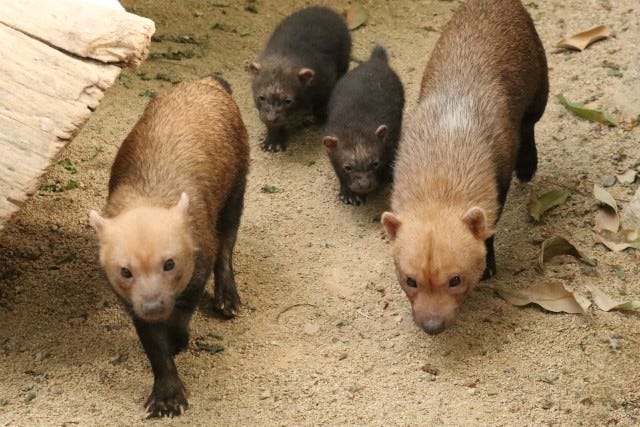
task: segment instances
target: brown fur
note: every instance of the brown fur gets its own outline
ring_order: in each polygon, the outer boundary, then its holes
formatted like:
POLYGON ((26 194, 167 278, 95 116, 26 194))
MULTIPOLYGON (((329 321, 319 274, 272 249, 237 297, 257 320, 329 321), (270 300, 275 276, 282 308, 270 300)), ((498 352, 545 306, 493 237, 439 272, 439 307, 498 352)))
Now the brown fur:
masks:
POLYGON ((230 95, 228 85, 211 77, 195 82, 182 82, 150 102, 142 116, 122 144, 112 167, 108 200, 101 216, 93 210, 89 218, 100 239, 100 261, 114 290, 129 311, 154 373, 154 388, 145 406, 151 416, 172 416, 181 414, 187 407, 186 390, 178 375, 173 356, 188 345, 188 324, 212 270, 215 274, 214 306, 227 316, 233 315, 240 302, 233 277, 232 254, 240 219, 249 157, 248 137, 238 108, 230 95))
POLYGON ((518 0, 471 0, 459 8, 443 31, 425 68, 421 86, 419 103, 404 129, 396 162, 390 212, 383 214, 382 220, 392 240, 392 249, 399 280, 411 302, 416 323, 430 333, 437 333, 452 323, 463 296, 477 284, 487 266, 491 275, 495 270, 492 240, 493 228, 501 213, 514 169, 522 180, 529 180, 537 168, 533 127, 544 111, 548 92, 547 69, 544 51, 529 15, 518 0), (460 285, 450 286, 454 277, 460 277, 460 285), (407 277, 415 280, 417 287, 408 286, 407 277))

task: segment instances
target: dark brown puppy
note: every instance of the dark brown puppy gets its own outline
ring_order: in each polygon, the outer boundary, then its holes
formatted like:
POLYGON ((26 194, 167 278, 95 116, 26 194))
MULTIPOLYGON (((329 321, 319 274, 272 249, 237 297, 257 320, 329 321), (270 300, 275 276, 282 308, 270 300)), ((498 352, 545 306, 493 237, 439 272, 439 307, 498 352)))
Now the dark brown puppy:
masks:
POLYGON ((331 96, 328 107, 329 115, 325 131, 324 144, 340 183, 340 199, 345 203, 358 205, 364 202, 367 194, 373 191, 383 183, 391 180, 392 166, 399 140, 404 102, 404 90, 398 76, 390 67, 385 49, 377 45, 372 51, 370 58, 348 73, 338 81, 331 96))
POLYGON ((536 171, 537 159, 534 137, 534 126, 544 112, 548 94, 547 66, 544 50, 529 14, 518 0, 471 0, 459 8, 443 31, 424 72, 419 103, 403 132, 394 172, 394 188, 391 202, 392 212, 383 213, 382 221, 392 241, 392 248, 398 279, 411 302, 415 322, 429 334, 436 334, 452 323, 463 296, 476 286, 480 279, 495 274, 496 269, 493 248, 494 227, 501 214, 514 170, 521 181, 529 181, 536 171))
POLYGON ((99 238, 101 263, 112 287, 130 314, 154 374, 153 390, 145 405, 150 416, 172 416, 181 414, 188 406, 185 388, 178 374, 173 357, 188 345, 189 321, 213 269, 215 279, 214 306, 227 316, 233 316, 240 303, 233 274, 232 257, 242 210, 249 155, 247 134, 238 108, 228 92, 228 87, 211 78, 206 78, 196 82, 183 82, 151 101, 142 116, 122 144, 112 167, 108 199, 102 216, 95 211, 90 212, 90 221, 99 238))
POLYGON ((260 119, 267 125, 267 135, 261 146, 263 150, 275 152, 286 150, 286 133, 290 123, 291 115, 310 108, 314 115, 322 121, 326 118, 326 108, 329 97, 336 82, 347 71, 350 59, 351 41, 349 31, 342 17, 332 10, 325 7, 312 6, 298 11, 284 19, 274 31, 257 61, 250 64, 249 69, 254 75, 252 85, 254 101, 259 111, 260 119))

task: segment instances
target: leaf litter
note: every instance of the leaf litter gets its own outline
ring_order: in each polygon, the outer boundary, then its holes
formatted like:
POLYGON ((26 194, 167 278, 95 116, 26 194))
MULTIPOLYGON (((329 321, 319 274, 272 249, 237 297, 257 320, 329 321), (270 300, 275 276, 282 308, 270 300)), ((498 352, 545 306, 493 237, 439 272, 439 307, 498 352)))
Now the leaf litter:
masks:
POLYGON ((611 194, 603 188, 594 184, 594 196, 602 205, 596 214, 595 219, 595 233, 594 237, 597 242, 602 244, 612 251, 617 252, 622 251, 629 248, 640 249, 640 238, 638 230, 623 228, 620 220, 618 207, 615 200, 611 194))
POLYGON ((580 50, 581 51, 593 43, 597 41, 611 37, 615 35, 614 31, 610 28, 604 25, 601 25, 573 35, 561 41, 557 45, 558 48, 564 48, 580 50))
POLYGON ((529 203, 529 214, 537 223, 543 214, 552 208, 565 203, 571 194, 568 189, 564 188, 552 190, 544 194, 536 199, 532 198, 529 203))
POLYGON ((591 294, 595 305, 600 309, 607 312, 612 310, 631 311, 636 311, 640 310, 640 301, 637 300, 625 302, 619 301, 610 297, 600 290, 599 288, 592 284, 586 284, 591 294))
POLYGON ((612 126, 617 126, 617 123, 612 115, 601 110, 586 108, 584 104, 571 102, 569 101, 561 93, 556 95, 562 105, 578 117, 589 121, 596 122, 612 126))
POLYGON ((354 30, 360 27, 365 24, 368 18, 368 14, 366 10, 360 5, 353 5, 345 9, 344 13, 347 24, 349 30, 354 30))
POLYGON ((596 260, 586 256, 564 237, 560 236, 554 236, 542 242, 540 253, 538 259, 539 268, 543 269, 544 263, 550 259, 562 255, 570 255, 578 259, 587 265, 594 266, 597 264, 596 260))
POLYGON ((509 289, 502 287, 497 289, 498 293, 507 303, 517 306, 523 306, 531 304, 535 304, 551 312, 563 312, 573 314, 584 314, 590 303, 584 297, 578 297, 564 287, 562 283, 556 281, 540 282, 526 289, 509 289))

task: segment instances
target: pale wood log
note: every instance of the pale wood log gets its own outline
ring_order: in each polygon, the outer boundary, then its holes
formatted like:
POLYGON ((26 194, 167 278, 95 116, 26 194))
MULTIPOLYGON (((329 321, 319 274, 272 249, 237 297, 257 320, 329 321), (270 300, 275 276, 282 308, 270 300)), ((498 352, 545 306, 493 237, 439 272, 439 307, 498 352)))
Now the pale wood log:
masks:
POLYGON ((0 64, 0 222, 18 209, 30 194, 37 189, 38 180, 57 152, 74 136, 91 114, 91 110, 97 107, 106 89, 112 85, 121 71, 120 67, 77 58, 66 54, 7 26, 0 24, 0 57, 4 59, 0 64))
POLYGON ((146 59, 149 51, 150 40, 155 28, 153 21, 127 12, 114 0, 52 0, 48 1, 38 0, 0 0, 0 22, 15 29, 72 54, 108 63, 116 62, 136 67, 146 59))

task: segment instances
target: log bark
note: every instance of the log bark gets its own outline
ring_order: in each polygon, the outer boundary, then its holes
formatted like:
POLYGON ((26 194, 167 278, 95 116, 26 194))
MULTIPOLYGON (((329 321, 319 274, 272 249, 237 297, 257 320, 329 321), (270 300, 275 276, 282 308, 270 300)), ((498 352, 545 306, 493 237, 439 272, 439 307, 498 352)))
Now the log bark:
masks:
POLYGON ((46 1, 40 0, 1 0, 0 5, 0 22, 57 48, 81 57, 94 59, 106 63, 120 63, 130 66, 136 67, 146 59, 149 49, 150 39, 155 30, 153 21, 127 12, 116 2, 111 1, 65 0, 46 1))
POLYGON ((59 0, 46 2, 30 0, 0 0, 0 127, 0 230, 6 219, 22 205, 30 194, 37 190, 39 179, 59 150, 71 140, 84 124, 122 70, 119 66, 102 62, 137 65, 147 57, 151 36, 155 28, 152 21, 125 12, 116 0, 59 0))

